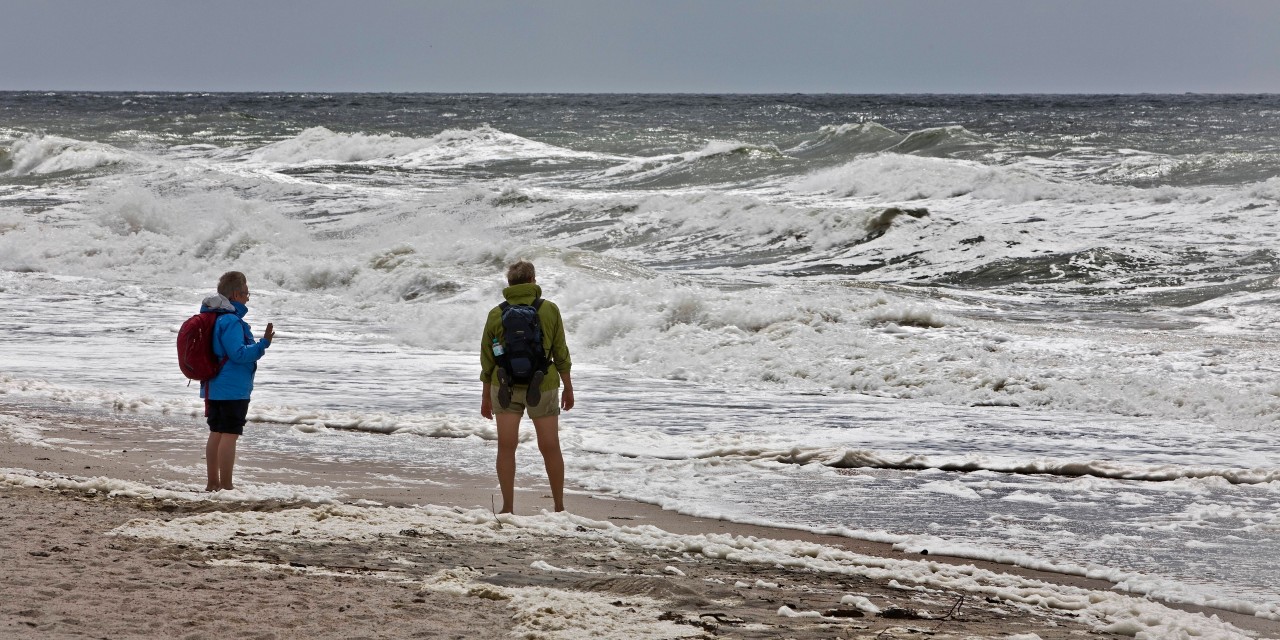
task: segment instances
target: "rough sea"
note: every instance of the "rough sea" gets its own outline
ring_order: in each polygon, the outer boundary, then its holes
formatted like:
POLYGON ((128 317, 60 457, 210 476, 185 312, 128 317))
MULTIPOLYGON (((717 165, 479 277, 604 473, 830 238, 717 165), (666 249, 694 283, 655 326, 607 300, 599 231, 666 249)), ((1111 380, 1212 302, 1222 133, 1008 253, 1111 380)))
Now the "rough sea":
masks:
MULTIPOLYGON (((175 366, 175 329, 228 269, 246 272, 254 293, 247 319, 259 332, 271 321, 280 335, 259 369, 246 446, 351 462, 388 458, 418 467, 489 476, 493 465, 494 427, 479 416, 479 340, 485 312, 500 300, 505 263, 534 260, 544 293, 565 312, 578 406, 561 420, 570 485, 693 514, 894 542, 900 549, 991 559, 1116 580, 1122 590, 1280 619, 1280 253, 1280 96, 1177 95, 1091 96, 577 95, 0 93, 0 402, 150 415, 166 434, 203 447, 198 398, 175 366)), ((521 485, 544 482, 535 446, 521 446, 521 485)))

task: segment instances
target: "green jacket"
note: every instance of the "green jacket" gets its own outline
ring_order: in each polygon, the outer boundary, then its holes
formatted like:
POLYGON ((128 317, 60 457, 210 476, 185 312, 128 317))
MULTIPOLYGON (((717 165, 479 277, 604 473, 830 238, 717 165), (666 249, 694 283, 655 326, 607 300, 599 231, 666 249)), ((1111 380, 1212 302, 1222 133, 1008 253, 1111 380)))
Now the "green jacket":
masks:
MULTIPOLYGON (((545 299, 539 308, 538 315, 542 330, 544 348, 550 356, 551 363, 540 388, 544 392, 560 387, 560 374, 569 372, 571 367, 570 353, 566 341, 562 319, 558 307, 545 299)), ((481 381, 498 384, 496 373, 497 363, 491 350, 494 338, 501 344, 505 335, 501 322, 501 307, 494 307, 488 314, 481 342, 481 381)), ((528 283, 505 287, 503 297, 511 304, 532 304, 535 299, 542 296, 538 284, 528 283)))

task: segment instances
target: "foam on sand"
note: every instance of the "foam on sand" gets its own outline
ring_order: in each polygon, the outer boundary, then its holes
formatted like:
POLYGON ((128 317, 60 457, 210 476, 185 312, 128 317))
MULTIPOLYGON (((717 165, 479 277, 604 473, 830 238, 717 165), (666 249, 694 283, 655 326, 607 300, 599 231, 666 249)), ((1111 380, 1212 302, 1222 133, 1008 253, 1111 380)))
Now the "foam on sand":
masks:
MULTIPOLYGON (((1100 631, 1151 639, 1181 637, 1232 639, 1249 637, 1243 631, 1219 620, 1170 608, 1141 598, 1048 583, 966 566, 868 556, 818 544, 719 534, 680 535, 651 526, 622 526, 563 513, 524 517, 426 505, 415 508, 368 509, 338 504, 268 513, 249 512, 204 514, 167 521, 136 520, 113 531, 113 535, 160 539, 171 543, 236 544, 245 539, 257 545, 275 540, 372 540, 410 529, 492 544, 513 544, 523 536, 584 539, 607 544, 636 546, 669 554, 683 554, 737 562, 896 581, 915 588, 952 590, 1046 609, 1076 612, 1100 631)), ((557 595, 537 592, 530 597, 546 600, 557 595)), ((472 588, 470 581, 459 588, 472 588)))
POLYGON ((69 477, 58 474, 37 473, 20 469, 0 469, 0 485, 74 491, 90 494, 114 497, 205 502, 259 502, 268 501, 287 502, 335 503, 343 494, 329 487, 310 487, 272 483, 239 483, 234 491, 205 492, 203 488, 188 484, 173 482, 155 486, 137 482, 101 476, 93 477, 69 477))

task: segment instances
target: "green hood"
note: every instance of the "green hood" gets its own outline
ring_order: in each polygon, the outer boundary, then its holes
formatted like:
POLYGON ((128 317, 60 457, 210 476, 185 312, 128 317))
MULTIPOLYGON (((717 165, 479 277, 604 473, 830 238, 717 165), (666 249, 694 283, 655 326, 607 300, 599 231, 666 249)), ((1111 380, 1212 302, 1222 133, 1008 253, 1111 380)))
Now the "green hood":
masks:
POLYGON ((534 283, 526 283, 506 287, 503 291, 503 295, 506 300, 512 304, 521 304, 530 305, 537 298, 541 297, 542 292, 540 286, 534 283))

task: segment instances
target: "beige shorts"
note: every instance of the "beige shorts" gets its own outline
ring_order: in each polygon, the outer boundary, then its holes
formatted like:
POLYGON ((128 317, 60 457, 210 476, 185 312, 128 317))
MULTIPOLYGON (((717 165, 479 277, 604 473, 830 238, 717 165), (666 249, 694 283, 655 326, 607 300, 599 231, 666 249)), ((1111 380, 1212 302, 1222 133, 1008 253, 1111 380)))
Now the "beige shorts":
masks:
POLYGON ((560 415, 560 391, 559 387, 543 392, 539 404, 531 406, 526 405, 526 386, 520 385, 512 387, 512 397, 509 406, 504 408, 499 404, 498 395, 499 386, 495 384, 491 386, 490 397, 495 414, 513 414, 522 415, 527 413, 530 418, 535 419, 550 416, 560 415))

